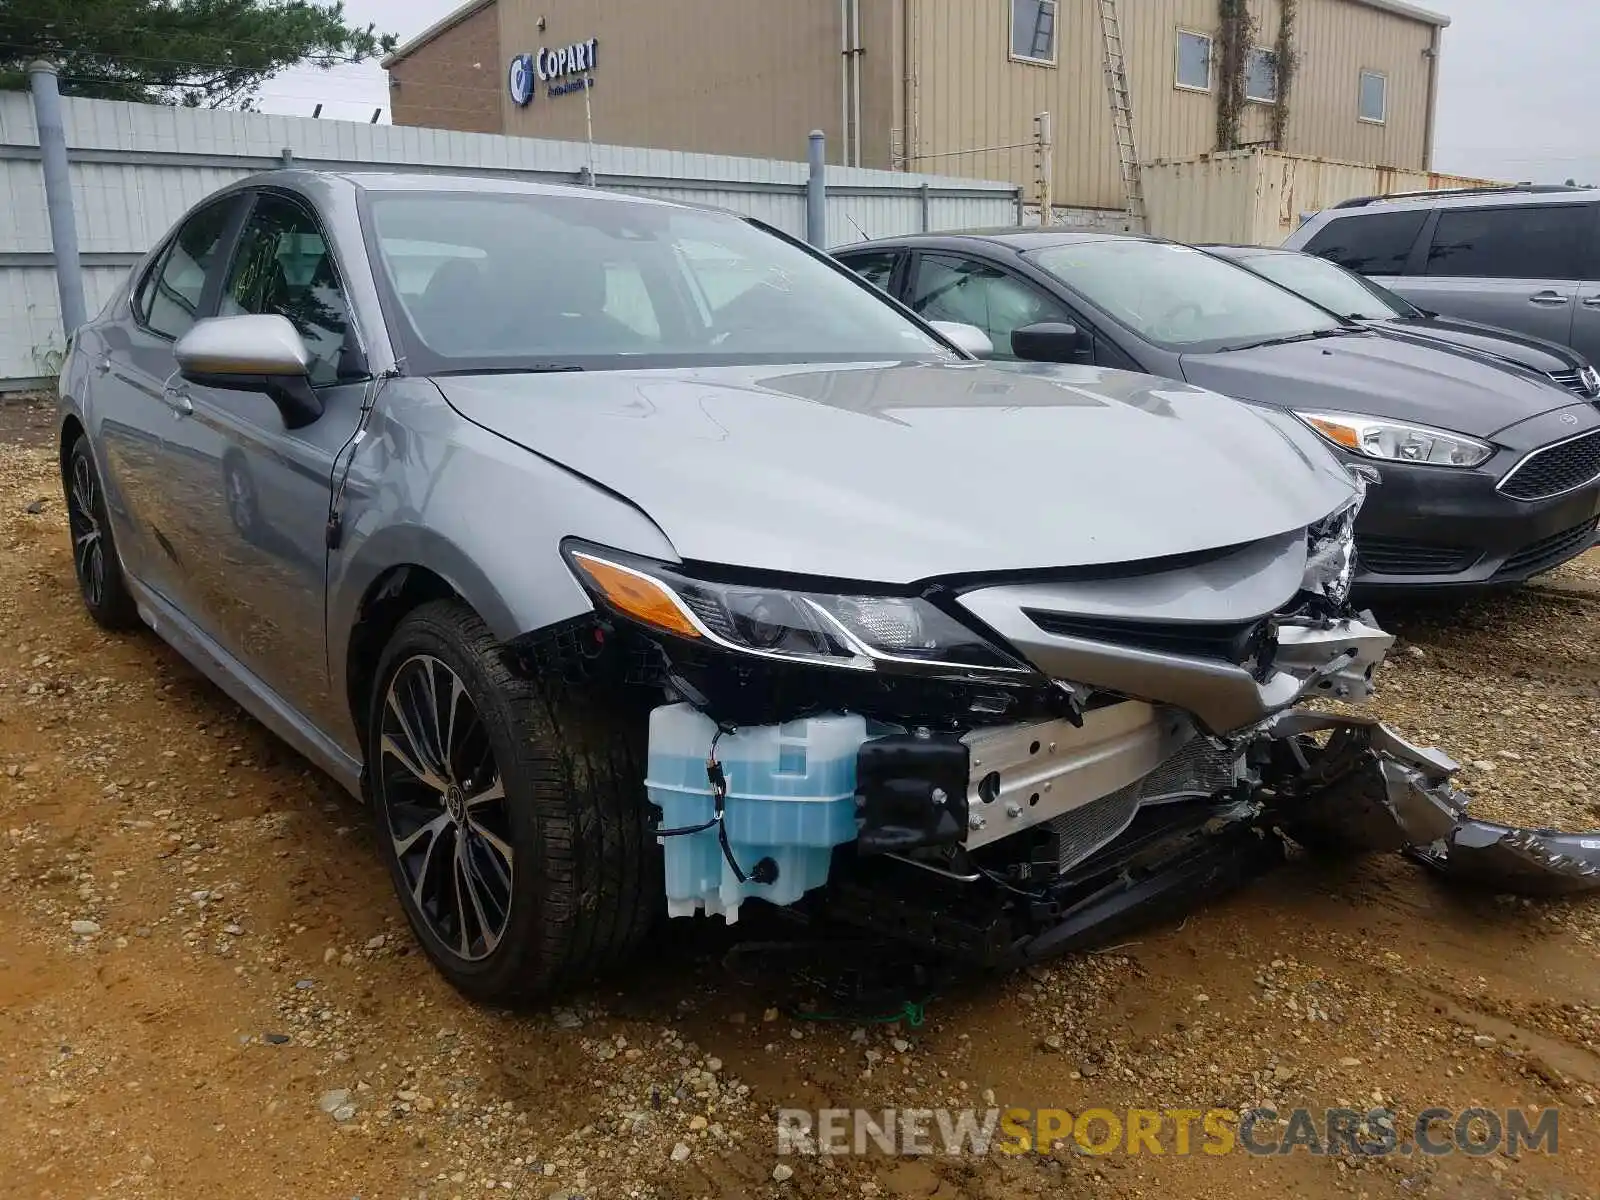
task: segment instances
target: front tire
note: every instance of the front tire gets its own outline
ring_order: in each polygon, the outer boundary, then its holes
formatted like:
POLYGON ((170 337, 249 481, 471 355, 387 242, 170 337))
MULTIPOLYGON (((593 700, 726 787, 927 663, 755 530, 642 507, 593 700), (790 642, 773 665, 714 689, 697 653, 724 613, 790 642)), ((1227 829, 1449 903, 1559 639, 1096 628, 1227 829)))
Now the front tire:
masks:
POLYGON ((84 605, 95 622, 109 630, 130 629, 139 623, 137 608, 123 576, 106 505, 101 479, 87 436, 80 434, 70 448, 62 475, 73 553, 75 574, 84 605))
POLYGON ((368 763, 379 843, 410 924, 434 964, 459 990, 482 1002, 511 1003, 574 984, 621 960, 645 936, 662 901, 660 855, 649 828, 638 739, 645 726, 616 711, 601 713, 592 698, 563 685, 528 681, 511 672, 496 640, 476 614, 456 601, 435 601, 403 619, 381 656, 368 724, 368 763))

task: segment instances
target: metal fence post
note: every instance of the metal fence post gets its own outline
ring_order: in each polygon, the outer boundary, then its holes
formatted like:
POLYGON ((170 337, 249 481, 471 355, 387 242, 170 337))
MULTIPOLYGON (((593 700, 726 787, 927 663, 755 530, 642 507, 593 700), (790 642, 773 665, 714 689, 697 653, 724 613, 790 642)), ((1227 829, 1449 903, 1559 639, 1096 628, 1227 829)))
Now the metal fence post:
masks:
POLYGON ((825 136, 822 131, 814 130, 809 134, 808 159, 809 171, 806 195, 806 239, 808 243, 820 249, 826 248, 827 205, 825 175, 825 136))
POLYGON ((35 113, 61 316, 65 334, 70 337, 87 319, 63 117, 56 65, 45 61, 34 61, 27 68, 35 113))
POLYGON ((926 233, 930 231, 931 226, 930 197, 930 185, 925 179, 919 186, 919 210, 920 232, 926 233))

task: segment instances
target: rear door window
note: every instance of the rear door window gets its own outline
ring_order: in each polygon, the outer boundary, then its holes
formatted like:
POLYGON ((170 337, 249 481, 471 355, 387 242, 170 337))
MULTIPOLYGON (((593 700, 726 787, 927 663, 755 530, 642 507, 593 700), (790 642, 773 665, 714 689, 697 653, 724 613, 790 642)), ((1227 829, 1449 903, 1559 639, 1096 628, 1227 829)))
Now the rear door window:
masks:
POLYGON ((1531 205, 1513 208, 1476 208, 1446 209, 1440 213, 1428 255, 1426 273, 1431 276, 1578 280, 1586 277, 1587 244, 1594 227, 1595 210, 1593 205, 1531 205))
POLYGON ((1426 208, 1410 210, 1346 216, 1332 220, 1313 236, 1304 248, 1308 252, 1330 260, 1353 271, 1368 275, 1398 275, 1403 272, 1406 262, 1429 214, 1426 208))
POLYGON ((137 300, 136 311, 150 330, 175 341, 189 330, 201 315, 200 309, 207 281, 222 268, 219 256, 237 197, 232 196, 194 213, 178 232, 164 258, 146 279, 137 300))
POLYGON ((841 256, 841 262, 868 282, 885 292, 890 292, 895 270, 900 257, 896 251, 877 251, 841 256))

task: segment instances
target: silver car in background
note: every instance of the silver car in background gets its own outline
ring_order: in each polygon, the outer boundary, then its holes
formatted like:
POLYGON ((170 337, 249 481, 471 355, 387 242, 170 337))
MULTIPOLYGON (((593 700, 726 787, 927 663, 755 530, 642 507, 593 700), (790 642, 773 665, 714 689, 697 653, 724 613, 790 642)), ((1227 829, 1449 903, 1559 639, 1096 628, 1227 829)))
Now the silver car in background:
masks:
MULTIPOLYGON (((821 255, 730 214, 588 190, 445 178, 285 171, 233 184, 192 211, 72 342, 60 389, 62 469, 82 599, 105 626, 148 625, 286 741, 372 806, 378 843, 409 921, 437 967, 469 995, 505 1001, 562 986, 627 957, 661 913, 735 916, 748 898, 851 921, 959 958, 1006 963, 1071 948, 1164 898, 1184 904, 1282 855, 1279 830, 1300 821, 1309 840, 1420 843, 1443 865, 1467 822, 1443 761, 1368 723, 1297 712, 1306 696, 1364 697, 1391 638, 1347 607, 1360 484, 1301 423, 1174 382, 1093 367, 985 366, 958 348, 982 335, 926 325, 821 255)), ((1507 876, 1527 866, 1526 846, 1491 835, 1491 867, 1507 876)))
POLYGON ((1304 250, 1374 279, 1421 309, 1515 331, 1573 348, 1591 362, 1600 360, 1600 193, 1591 188, 1548 185, 1512 185, 1355 198, 1312 215, 1283 242, 1285 249, 1304 250))

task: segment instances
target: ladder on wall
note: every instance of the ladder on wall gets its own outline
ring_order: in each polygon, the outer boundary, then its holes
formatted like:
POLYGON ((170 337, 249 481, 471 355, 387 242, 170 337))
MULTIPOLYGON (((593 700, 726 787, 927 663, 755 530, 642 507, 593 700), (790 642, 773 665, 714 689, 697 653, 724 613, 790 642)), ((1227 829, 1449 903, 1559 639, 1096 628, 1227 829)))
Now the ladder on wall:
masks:
POLYGON ((1146 215, 1140 167, 1136 146, 1132 111, 1124 51, 1116 0, 1099 0, 1104 49, 1104 69, 1126 200, 1126 207, 1131 231, 1142 232, 1146 230, 1146 215))

